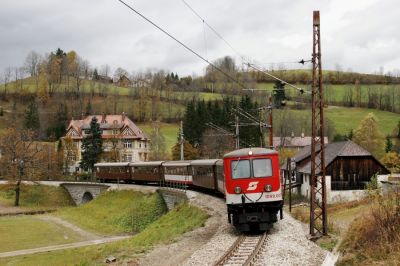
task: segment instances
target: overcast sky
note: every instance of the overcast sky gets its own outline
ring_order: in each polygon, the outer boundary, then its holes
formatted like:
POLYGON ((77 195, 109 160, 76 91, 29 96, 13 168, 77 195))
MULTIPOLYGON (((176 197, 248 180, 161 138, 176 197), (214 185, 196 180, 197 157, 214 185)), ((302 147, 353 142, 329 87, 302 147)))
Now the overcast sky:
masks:
MULTIPOLYGON (((398 0, 253 0, 246 1, 231 0, 185 0, 242 55, 266 67, 275 62, 290 62, 302 59, 310 59, 312 48, 312 10, 321 11, 322 63, 323 69, 336 69, 339 64, 342 69, 368 73, 376 72, 383 67, 384 71, 400 71, 400 4, 398 0)), ((0 0, 0 76, 6 66, 22 66, 27 54, 32 50, 44 54, 55 50, 59 47, 65 51, 75 50, 81 57, 90 61, 92 67, 109 64, 114 71, 118 67, 126 68, 130 72, 154 68, 177 72, 180 76, 194 73, 203 74, 206 64, 144 20, 116 0, 0 0)), ((211 61, 226 55, 234 56, 239 65, 241 61, 237 54, 209 29, 203 27, 202 21, 180 0, 127 0, 125 1, 203 56, 211 61)), ((284 64, 286 68, 300 67, 293 64, 284 64)))

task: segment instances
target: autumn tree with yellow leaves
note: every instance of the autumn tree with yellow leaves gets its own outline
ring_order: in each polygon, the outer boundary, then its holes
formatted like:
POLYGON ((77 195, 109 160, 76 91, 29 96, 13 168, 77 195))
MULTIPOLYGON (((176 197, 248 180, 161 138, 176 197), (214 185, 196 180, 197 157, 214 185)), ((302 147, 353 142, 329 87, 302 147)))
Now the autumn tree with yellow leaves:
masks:
POLYGON ((380 131, 378 127, 378 120, 373 113, 370 113, 361 121, 359 126, 355 132, 352 140, 378 158, 382 157, 384 153, 384 145, 385 141, 384 137, 380 131))

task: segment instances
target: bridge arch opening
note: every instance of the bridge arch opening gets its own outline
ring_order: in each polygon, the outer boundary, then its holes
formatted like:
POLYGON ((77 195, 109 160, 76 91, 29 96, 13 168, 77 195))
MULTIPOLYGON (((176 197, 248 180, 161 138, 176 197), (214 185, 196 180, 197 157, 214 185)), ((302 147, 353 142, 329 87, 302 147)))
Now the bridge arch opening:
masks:
POLYGON ((93 201, 93 196, 90 192, 86 191, 83 195, 82 199, 81 204, 84 204, 91 201, 92 199, 93 201))

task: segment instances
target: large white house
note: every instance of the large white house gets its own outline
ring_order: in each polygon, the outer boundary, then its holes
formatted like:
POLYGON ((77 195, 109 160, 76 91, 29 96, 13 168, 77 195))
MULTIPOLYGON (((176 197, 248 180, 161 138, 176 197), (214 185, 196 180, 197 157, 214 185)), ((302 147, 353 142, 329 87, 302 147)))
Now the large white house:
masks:
MULTIPOLYGON (((126 162, 143 161, 147 161, 150 150, 150 140, 124 113, 121 115, 94 115, 96 117, 102 131, 103 147, 103 154, 101 157, 101 161, 121 161, 126 162)), ((82 156, 82 140, 89 131, 93 115, 89 115, 83 119, 79 120, 72 119, 70 122, 66 132, 66 136, 63 137, 64 151, 66 166, 69 172, 76 172, 80 170, 79 166, 82 156)))

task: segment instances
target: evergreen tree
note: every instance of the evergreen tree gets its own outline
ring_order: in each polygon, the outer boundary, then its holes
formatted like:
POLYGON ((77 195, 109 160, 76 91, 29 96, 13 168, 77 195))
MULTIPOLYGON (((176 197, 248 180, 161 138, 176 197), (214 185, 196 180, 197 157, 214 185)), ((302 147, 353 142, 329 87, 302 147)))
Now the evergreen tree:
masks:
MULTIPOLYGON (((239 133, 240 140, 242 140, 246 145, 251 146, 261 146, 262 144, 262 136, 259 125, 250 125, 245 127, 241 127, 239 133)), ((248 95, 242 97, 240 102, 239 105, 241 109, 256 118, 258 118, 257 110, 257 103, 253 103, 248 95)), ((250 123, 254 123, 257 122, 249 119, 246 119, 241 117, 239 122, 250 123)))
POLYGON ((391 136, 387 136, 386 138, 385 149, 385 153, 388 153, 392 151, 393 147, 393 143, 390 137, 391 136))
POLYGON ((25 114, 24 124, 25 128, 30 129, 35 132, 37 133, 39 131, 40 127, 40 123, 39 116, 38 107, 36 103, 35 99, 32 99, 27 108, 25 114))
POLYGON ((86 170, 87 169, 92 171, 95 163, 97 163, 101 153, 102 153, 102 142, 100 126, 97 122, 97 119, 94 115, 90 124, 90 128, 85 136, 82 141, 82 159, 80 163, 80 167, 86 170))
POLYGON ((186 106, 186 110, 183 121, 183 130, 185 135, 185 139, 190 143, 193 145, 195 142, 196 138, 195 129, 197 125, 196 124, 196 119, 197 121, 194 103, 194 100, 188 102, 186 106))
POLYGON ((54 118, 53 127, 48 128, 47 132, 47 136, 50 138, 51 137, 56 139, 57 140, 64 136, 65 134, 66 128, 68 121, 68 111, 67 106, 62 103, 60 103, 56 114, 54 118))
POLYGON ((3 116, 3 109, 4 108, 0 107, 0 116, 3 116))
POLYGON ((353 139, 354 135, 354 131, 355 130, 351 129, 348 135, 348 139, 351 140, 353 139))
POLYGON ((92 78, 94 80, 99 80, 99 75, 97 70, 95 67, 92 78))

